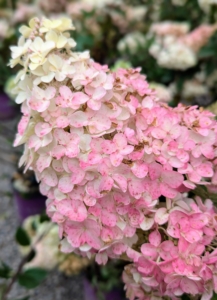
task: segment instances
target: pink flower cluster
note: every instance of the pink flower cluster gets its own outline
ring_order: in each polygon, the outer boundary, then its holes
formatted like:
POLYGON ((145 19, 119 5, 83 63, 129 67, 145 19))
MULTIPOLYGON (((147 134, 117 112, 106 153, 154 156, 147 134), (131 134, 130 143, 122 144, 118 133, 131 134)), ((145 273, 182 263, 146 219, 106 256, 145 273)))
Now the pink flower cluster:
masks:
POLYGON ((166 22, 156 23, 150 27, 150 31, 154 33, 159 37, 172 36, 177 38, 177 42, 181 42, 183 43, 192 49, 196 52, 205 45, 216 30, 217 29, 216 25, 211 25, 205 24, 201 25, 193 30, 194 31, 189 32, 189 24, 183 22, 183 23, 164 21, 166 22))
POLYGON ((201 49, 204 45, 206 45, 209 39, 214 33, 217 29, 217 26, 215 25, 210 25, 204 24, 195 29, 191 32, 181 38, 181 41, 187 45, 196 52, 201 49))
MULTIPOLYGON (((212 119, 212 114, 206 111, 201 112, 195 107, 187 107, 180 106, 174 109, 160 103, 155 102, 153 94, 143 76, 139 74, 138 70, 119 70, 116 74, 109 73, 106 67, 102 67, 90 61, 88 68, 83 72, 74 76, 70 82, 80 85, 79 91, 74 91, 65 85, 58 88, 49 87, 45 90, 33 89, 28 105, 32 112, 37 112, 40 116, 40 121, 35 124, 33 133, 29 138, 27 144, 28 154, 26 158, 27 166, 31 164, 41 182, 41 192, 48 196, 48 213, 54 222, 59 224, 69 243, 75 248, 79 248, 85 245, 90 249, 100 250, 107 246, 110 252, 114 244, 118 242, 125 244, 124 239, 134 237, 137 227, 148 231, 154 224, 154 208, 160 196, 173 198, 186 187, 192 189, 198 184, 207 184, 206 180, 213 176, 216 139, 216 122, 212 119)), ((19 131, 21 135, 26 125, 30 114, 22 119, 19 125, 19 131)))
POLYGON ((128 250, 129 256, 133 259, 134 263, 126 266, 123 274, 123 278, 127 295, 130 300, 137 299, 141 300, 146 299, 164 299, 165 296, 171 299, 177 299, 185 293, 192 295, 201 295, 203 300, 212 298, 213 290, 217 291, 217 252, 216 245, 217 213, 211 200, 206 200, 204 205, 198 197, 196 204, 192 199, 185 199, 181 206, 172 209, 167 217, 168 223, 166 227, 156 226, 151 231, 148 237, 148 241, 141 246, 141 253, 132 250, 128 250))
POLYGON ((160 286, 159 295, 181 295, 184 291, 192 294, 203 293, 209 283, 213 290, 212 281, 209 276, 215 272, 213 246, 216 236, 216 212, 209 200, 206 206, 186 197, 183 193, 193 189, 198 185, 206 185, 211 183, 215 185, 216 167, 217 124, 212 113, 197 108, 180 105, 174 109, 160 102, 139 69, 121 69, 112 73, 107 66, 102 66, 90 59, 86 53, 72 52, 69 46, 75 44, 64 31, 73 26, 67 19, 52 21, 44 19, 41 23, 32 21, 29 28, 25 27, 21 30, 29 39, 20 41, 20 46, 11 48, 14 54, 12 66, 19 62, 25 66, 18 76, 20 92, 16 100, 22 103, 23 116, 19 124, 15 145, 25 143, 25 150, 20 163, 34 170, 39 181, 41 192, 48 197, 47 204, 47 212, 53 221, 59 225, 62 251, 69 252, 75 251, 89 257, 94 255, 97 262, 105 264, 109 258, 118 258, 126 256, 134 263, 130 274, 125 274, 124 278, 130 298, 139 297, 144 300, 144 290, 155 293, 156 286, 160 286), (32 30, 36 35, 39 30, 41 38, 32 36, 32 30), (143 298, 139 296, 142 289, 143 298))

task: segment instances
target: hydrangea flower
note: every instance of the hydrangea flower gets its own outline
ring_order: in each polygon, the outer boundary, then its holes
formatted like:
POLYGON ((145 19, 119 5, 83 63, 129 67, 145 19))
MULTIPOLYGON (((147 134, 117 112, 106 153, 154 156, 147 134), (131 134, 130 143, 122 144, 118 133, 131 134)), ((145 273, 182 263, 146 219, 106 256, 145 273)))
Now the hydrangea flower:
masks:
POLYGON ((202 25, 190 32, 189 31, 189 24, 185 23, 171 22, 165 21, 163 22, 154 24, 150 29, 150 33, 154 35, 154 41, 151 46, 149 50, 151 55, 156 59, 159 65, 165 68, 179 70, 186 70, 196 65, 198 60, 197 54, 200 49, 208 42, 209 38, 213 35, 217 28, 216 25, 202 25))
MULTIPOLYGON (((107 67, 94 62, 87 53, 73 52, 69 47, 72 43, 66 30, 74 29, 70 20, 65 19, 51 20, 43 19, 30 21, 30 28, 21 28, 23 43, 18 52, 22 54, 22 76, 18 75, 18 93, 17 102, 22 103, 21 109, 23 116, 19 124, 15 145, 25 144, 25 150, 20 163, 34 170, 40 183, 40 190, 47 198, 47 213, 53 222, 58 224, 62 251, 76 253, 89 257, 95 257, 97 262, 106 263, 109 258, 126 258, 132 262, 125 270, 123 277, 129 299, 161 299, 165 296, 175 300, 184 293, 205 295, 206 299, 211 299, 211 293, 207 297, 207 288, 216 291, 215 277, 216 271, 216 260, 215 256, 217 211, 209 199, 203 204, 200 199, 189 198, 185 192, 194 190, 197 185, 210 185, 215 183, 216 164, 217 126, 214 115, 195 106, 187 107, 181 104, 174 108, 161 101, 149 85, 144 75, 140 74, 140 69, 119 69, 113 72, 107 67), (38 42, 42 47, 42 53, 38 53, 38 42)), ((12 58, 11 67, 19 62, 12 58)))

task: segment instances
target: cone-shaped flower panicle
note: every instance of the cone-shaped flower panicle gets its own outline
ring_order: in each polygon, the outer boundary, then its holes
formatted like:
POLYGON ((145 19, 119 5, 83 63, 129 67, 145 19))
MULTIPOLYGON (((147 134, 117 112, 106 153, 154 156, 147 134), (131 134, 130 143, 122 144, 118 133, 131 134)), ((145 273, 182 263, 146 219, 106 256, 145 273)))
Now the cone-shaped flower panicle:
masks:
POLYGON ((204 294, 204 299, 210 299, 213 289, 217 292, 216 279, 217 271, 216 267, 217 257, 214 248, 217 226, 217 215, 210 199, 204 205, 200 199, 195 200, 182 193, 195 189, 197 185, 215 184, 217 169, 217 125, 214 114, 196 107, 186 107, 182 105, 172 108, 160 101, 148 84, 144 75, 140 74, 140 69, 120 69, 113 72, 106 66, 101 65, 91 59, 88 52, 79 53, 72 50, 76 43, 70 36, 69 31, 74 29, 71 20, 63 18, 58 20, 34 19, 20 29, 22 35, 17 46, 12 47, 11 67, 19 64, 23 67, 17 76, 17 102, 21 104, 22 118, 18 126, 18 131, 14 145, 24 144, 25 148, 20 164, 33 169, 40 183, 41 193, 47 196, 47 213, 59 227, 62 250, 68 252, 74 251, 88 257, 95 256, 97 262, 105 264, 109 258, 127 257, 134 263, 126 268, 123 278, 126 285, 127 294, 130 299, 161 299, 165 296, 175 299, 184 293, 191 294, 204 294))

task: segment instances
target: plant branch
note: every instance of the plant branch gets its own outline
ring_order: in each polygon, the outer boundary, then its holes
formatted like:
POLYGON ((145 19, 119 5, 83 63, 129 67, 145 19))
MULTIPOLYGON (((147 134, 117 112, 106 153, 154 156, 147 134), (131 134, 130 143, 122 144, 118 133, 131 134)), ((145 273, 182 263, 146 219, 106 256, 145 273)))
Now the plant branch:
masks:
POLYGON ((32 247, 30 251, 23 259, 22 259, 17 269, 17 270, 13 276, 10 283, 9 284, 5 290, 2 297, 2 300, 7 300, 7 296, 11 289, 14 283, 15 283, 19 276, 22 271, 22 270, 24 266, 28 261, 30 258, 34 253, 34 249, 32 247))
POLYGON ((52 223, 51 226, 47 228, 48 229, 44 231, 35 242, 32 246, 31 244, 31 248, 28 254, 25 256, 23 258, 18 266, 18 267, 15 273, 12 277, 10 282, 3 293, 2 298, 1 300, 7 300, 7 296, 10 291, 12 288, 12 287, 18 278, 22 271, 25 264, 27 263, 34 253, 35 249, 35 247, 48 233, 51 229, 52 229, 53 225, 52 223))

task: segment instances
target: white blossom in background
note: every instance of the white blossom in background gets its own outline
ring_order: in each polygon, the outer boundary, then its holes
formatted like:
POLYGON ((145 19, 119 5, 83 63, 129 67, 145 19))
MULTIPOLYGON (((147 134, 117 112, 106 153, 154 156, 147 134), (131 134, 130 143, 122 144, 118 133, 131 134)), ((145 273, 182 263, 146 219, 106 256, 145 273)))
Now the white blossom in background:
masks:
POLYGON ((184 83, 182 94, 184 98, 191 98, 196 97, 208 95, 209 91, 208 87, 204 84, 196 80, 189 80, 184 83))
POLYGON ((0 19, 0 40, 3 39, 7 38, 10 34, 11 30, 10 25, 8 21, 9 20, 4 19, 0 19))
POLYGON ((145 46, 146 42, 146 36, 141 33, 137 31, 125 35, 125 37, 124 38, 120 40, 117 46, 119 51, 122 52, 124 52, 128 50, 131 54, 135 54, 138 50, 140 48, 145 46))
POLYGON ((217 0, 198 0, 199 5, 201 8, 203 10, 208 13, 209 12, 212 5, 217 5, 217 0))
POLYGON ((190 29, 190 24, 187 22, 181 22, 163 21, 165 22, 161 22, 153 23, 150 28, 150 32, 155 34, 158 36, 177 36, 182 36, 188 33, 190 29))
POLYGON ((165 85, 153 82, 151 82, 150 85, 151 88, 155 90, 156 94, 156 95, 160 102, 161 101, 167 103, 168 103, 173 100, 172 99, 173 95, 170 89, 166 86, 165 85))
POLYGON ((107 5, 112 4, 121 4, 122 2, 122 0, 81 0, 80 2, 83 4, 87 4, 85 5, 97 8, 101 8, 107 5))
POLYGON ((144 5, 140 5, 133 7, 135 6, 127 6, 127 5, 123 7, 123 8, 125 12, 127 21, 130 22, 137 20, 137 22, 140 21, 142 21, 145 16, 147 12, 147 7, 144 5))
POLYGON ((214 87, 217 83, 217 70, 214 70, 208 77, 206 83, 207 81, 207 85, 210 87, 214 87))
POLYGON ((149 50, 151 55, 156 59, 159 66, 169 69, 185 70, 196 65, 197 63, 197 58, 195 53, 187 46, 183 44, 176 41, 176 39, 171 36, 167 36, 164 40, 164 44, 162 46, 162 39, 156 39, 156 40, 152 45, 149 50))
POLYGON ((185 5, 188 0, 172 0, 173 5, 180 6, 181 6, 185 5))
POLYGON ((155 24, 151 27, 150 34, 153 34, 155 39, 151 46, 149 50, 150 54, 155 58, 157 62, 160 66, 168 69, 181 70, 186 70, 196 65, 198 61, 198 53, 201 48, 207 43, 216 30, 217 26, 215 24, 211 25, 203 24, 190 32, 188 32, 190 26, 186 23, 165 22, 155 24))
MULTIPOLYGON (((193 79, 185 81, 181 93, 181 97, 182 95, 183 99, 191 99, 197 97, 205 96, 208 95, 209 91, 209 88, 203 83, 205 82, 201 82, 195 78, 193 78, 193 79)), ((172 83, 169 87, 169 89, 173 95, 178 94, 177 87, 175 83, 172 83)))

